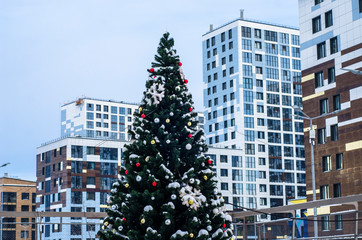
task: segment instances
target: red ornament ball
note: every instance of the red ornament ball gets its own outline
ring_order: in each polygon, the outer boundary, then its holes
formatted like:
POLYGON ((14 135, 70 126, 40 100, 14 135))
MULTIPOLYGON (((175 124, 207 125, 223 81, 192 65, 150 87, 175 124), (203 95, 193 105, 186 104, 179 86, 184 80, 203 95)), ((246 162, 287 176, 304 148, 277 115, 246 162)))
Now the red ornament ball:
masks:
POLYGON ((152 186, 156 187, 157 186, 157 182, 153 182, 152 185, 152 186))
POLYGON ((144 118, 145 118, 145 114, 142 114, 141 117, 144 118))
POLYGON ((125 170, 125 174, 127 175, 128 174, 128 170, 125 170))
POLYGON ((154 71, 154 69, 152 68, 149 70, 152 74, 154 71))
POLYGON ((192 134, 188 134, 188 137, 191 138, 192 138, 192 134))
POLYGON ((189 111, 192 112, 193 110, 192 106, 191 108, 190 106, 189 111))
POLYGON ((182 66, 182 63, 180 62, 179 61, 178 66, 182 66))
POLYGON ((187 78, 186 80, 185 78, 184 83, 187 84, 188 82, 187 78))
POLYGON ((208 163, 210 166, 212 163, 212 162, 209 158, 208 163))
POLYGON ((125 222, 126 222, 126 218, 121 219, 125 222))
POLYGON ((223 224, 223 228, 227 227, 226 226, 226 224, 223 224))
POLYGON ((140 163, 136 163, 136 167, 139 167, 140 165, 140 163))

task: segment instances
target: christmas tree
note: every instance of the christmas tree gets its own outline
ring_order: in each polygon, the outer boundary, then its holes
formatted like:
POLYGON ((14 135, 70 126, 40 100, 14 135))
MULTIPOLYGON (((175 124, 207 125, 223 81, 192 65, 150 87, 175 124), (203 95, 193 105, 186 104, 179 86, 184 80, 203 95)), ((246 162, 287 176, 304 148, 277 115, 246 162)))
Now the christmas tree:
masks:
POLYGON ((203 129, 197 130, 196 112, 194 111, 192 97, 187 88, 188 81, 185 77, 181 68, 182 64, 174 49, 174 39, 169 37, 169 33, 165 33, 161 39, 154 62, 149 70, 149 79, 146 83, 146 90, 138 113, 135 113, 134 129, 129 132, 134 140, 132 144, 125 146, 124 163, 120 171, 120 179, 114 183, 108 201, 107 217, 103 221, 102 230, 98 233, 101 239, 162 240, 195 239, 200 240, 233 239, 231 228, 231 217, 224 212, 224 202, 216 187, 216 178, 211 168, 213 163, 202 154, 207 150, 203 129))

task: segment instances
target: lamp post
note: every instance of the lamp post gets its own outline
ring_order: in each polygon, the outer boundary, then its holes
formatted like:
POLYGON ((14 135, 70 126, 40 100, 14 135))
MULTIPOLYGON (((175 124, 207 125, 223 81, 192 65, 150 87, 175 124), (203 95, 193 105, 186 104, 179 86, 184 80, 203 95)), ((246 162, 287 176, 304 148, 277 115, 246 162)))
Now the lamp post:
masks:
MULTIPOLYGON (((303 111, 299 106, 294 105, 293 108, 294 110, 299 112, 303 114, 303 116, 297 116, 310 121, 309 122, 309 128, 310 126, 309 133, 309 137, 311 149, 311 164, 312 180, 313 200, 314 201, 316 201, 316 192, 315 173, 314 152, 315 135, 315 131, 313 128, 313 123, 312 125, 313 120, 340 112, 340 110, 335 111, 318 116, 313 118, 309 116, 305 113, 303 111)), ((317 211, 317 207, 314 207, 313 212, 314 212, 313 217, 314 215, 314 237, 318 239, 318 232, 317 211)))
MULTIPOLYGON (((5 217, 1 217, 0 230, 0 239, 2 240, 3 238, 3 218, 5 217)), ((1 213, 3 210, 3 193, 1 196, 1 213)), ((7 163, 0 165, 0 168, 4 167, 10 164, 10 162, 7 162, 7 163)))
POLYGON ((346 71, 347 71, 352 73, 356 75, 362 75, 362 71, 358 70, 349 69, 343 68, 340 69, 346 71))

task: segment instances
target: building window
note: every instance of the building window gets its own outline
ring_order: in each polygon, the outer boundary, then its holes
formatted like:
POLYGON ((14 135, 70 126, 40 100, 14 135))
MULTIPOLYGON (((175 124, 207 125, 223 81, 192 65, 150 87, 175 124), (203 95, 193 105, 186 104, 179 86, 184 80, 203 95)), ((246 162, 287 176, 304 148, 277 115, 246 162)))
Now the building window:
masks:
POLYGON ((341 194, 341 185, 340 183, 336 183, 334 184, 333 185, 333 197, 336 198, 343 196, 341 194))
POLYGON ((322 17, 318 16, 312 19, 312 31, 313 33, 317 33, 317 32, 321 31, 321 18, 322 17))
POLYGON ((330 129, 331 131, 331 141, 337 141, 338 139, 338 126, 336 123, 335 125, 331 125, 330 129))
MULTIPOLYGON (((335 230, 342 230, 343 228, 343 226, 342 215, 340 214, 336 215, 335 216, 335 230)), ((360 0, 361 3, 362 0, 360 0)))
POLYGON ((318 144, 325 144, 326 142, 326 135, 325 128, 321 128, 317 130, 317 136, 318 144))
POLYGON ((315 5, 317 5, 324 1, 325 0, 313 0, 315 1, 315 5))
POLYGON ((255 155, 255 144, 253 144, 245 143, 245 154, 250 155, 255 155))
POLYGON ((224 42, 225 40, 225 32, 221 33, 221 42, 224 42))
POLYGON ((315 76, 315 88, 321 87, 325 84, 323 84, 324 80, 324 76, 323 71, 319 71, 321 72, 318 72, 314 74, 315 76))
POLYGON ((334 95, 333 98, 333 111, 336 111, 341 109, 340 97, 339 93, 338 95, 334 95))
POLYGON ((228 38, 231 39, 232 37, 232 29, 228 30, 228 38))
POLYGON ((327 28, 333 25, 333 21, 332 10, 331 10, 325 13, 325 28, 327 28))
POLYGON ((242 37, 252 38, 251 37, 251 28, 250 27, 246 27, 242 26, 242 37))
POLYGON ((28 212, 29 210, 29 205, 22 205, 21 207, 21 211, 24 212, 24 211, 28 212))
POLYGON ((255 54, 255 61, 262 62, 262 55, 260 54, 255 54))
POLYGON ((320 199, 329 199, 329 186, 327 185, 322 185, 324 186, 320 186, 320 199))
POLYGON ((331 157, 329 156, 323 156, 322 159, 322 170, 323 172, 327 172, 332 170, 331 159, 331 157))
POLYGON ((220 176, 225 177, 229 176, 228 175, 228 169, 220 169, 220 176))
POLYGON ((336 155, 336 169, 339 170, 344 168, 343 157, 343 153, 339 153, 337 154, 336 155))
POLYGON ((362 0, 359 0, 359 12, 362 13, 362 0))
POLYGON ((328 113, 329 106, 328 103, 328 98, 324 98, 326 99, 321 99, 320 102, 320 115, 328 113))
POLYGON ((29 200, 29 193, 22 193, 21 195, 21 199, 24 200, 29 200))
POLYGON ((214 46, 215 44, 215 37, 212 37, 211 40, 211 46, 214 46))
POLYGON ((317 44, 317 59, 320 59, 326 57, 326 43, 324 42, 320 42, 322 43, 317 44))
POLYGON ((233 42, 231 42, 233 41, 229 42, 229 50, 232 49, 233 49, 233 42))
POLYGON ((329 215, 327 216, 322 216, 321 219, 321 225, 322 225, 321 227, 322 231, 330 231, 330 217, 329 215))
POLYGON ((331 67, 333 68, 329 68, 328 71, 328 82, 329 84, 335 82, 335 67, 331 67))
POLYGON ((228 190, 228 183, 221 183, 221 190, 228 190))
POLYGON ((255 49, 262 49, 262 43, 258 41, 255 41, 254 45, 255 47, 255 49))
POLYGON ((330 54, 334 54, 334 53, 338 52, 338 44, 337 37, 333 37, 335 38, 331 38, 330 41, 330 54))

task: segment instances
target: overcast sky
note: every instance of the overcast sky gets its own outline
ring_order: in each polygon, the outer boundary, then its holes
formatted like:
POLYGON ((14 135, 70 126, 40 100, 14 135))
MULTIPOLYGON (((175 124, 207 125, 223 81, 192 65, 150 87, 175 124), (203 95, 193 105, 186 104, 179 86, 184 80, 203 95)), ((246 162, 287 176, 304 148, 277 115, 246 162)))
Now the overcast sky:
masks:
POLYGON ((165 31, 169 31, 175 40, 175 46, 183 64, 184 73, 189 80, 188 86, 193 96, 197 112, 202 110, 202 59, 201 36, 209 30, 209 25, 213 24, 215 28, 239 17, 240 9, 244 9, 244 17, 298 27, 298 11, 297 0, 179 0, 51 0, 0 0, 0 158, 0 165, 8 161, 12 164, 0 169, 0 177, 6 171, 9 175, 35 181, 36 149, 41 143, 60 137, 60 106, 83 95, 96 98, 120 100, 128 102, 140 102, 148 74, 146 70, 153 60, 160 38, 165 31))

